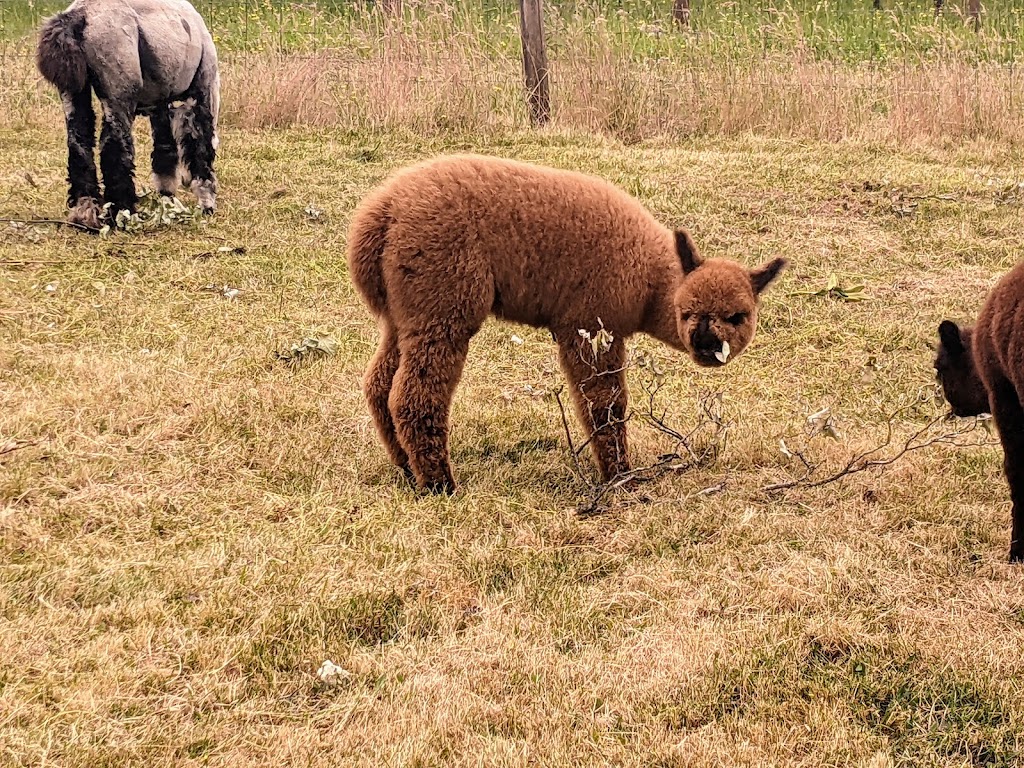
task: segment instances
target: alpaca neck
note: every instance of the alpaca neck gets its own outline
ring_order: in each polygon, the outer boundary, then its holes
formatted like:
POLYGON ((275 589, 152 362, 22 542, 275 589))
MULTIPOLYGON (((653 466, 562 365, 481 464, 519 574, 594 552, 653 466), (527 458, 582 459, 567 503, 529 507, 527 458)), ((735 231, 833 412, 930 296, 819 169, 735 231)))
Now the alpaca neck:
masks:
POLYGON ((678 280, 671 280, 656 287, 649 300, 645 314, 642 331, 672 348, 685 351, 683 343, 679 335, 674 302, 674 298, 678 285, 678 280))

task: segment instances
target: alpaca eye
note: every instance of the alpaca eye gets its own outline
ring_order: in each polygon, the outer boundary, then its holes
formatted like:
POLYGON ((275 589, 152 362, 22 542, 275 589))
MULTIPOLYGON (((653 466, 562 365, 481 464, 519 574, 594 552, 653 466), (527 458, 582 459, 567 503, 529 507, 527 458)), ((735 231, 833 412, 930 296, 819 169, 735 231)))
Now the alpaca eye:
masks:
POLYGON ((747 316, 746 313, 737 313, 727 318, 727 322, 733 325, 737 326, 741 324, 745 321, 747 316))

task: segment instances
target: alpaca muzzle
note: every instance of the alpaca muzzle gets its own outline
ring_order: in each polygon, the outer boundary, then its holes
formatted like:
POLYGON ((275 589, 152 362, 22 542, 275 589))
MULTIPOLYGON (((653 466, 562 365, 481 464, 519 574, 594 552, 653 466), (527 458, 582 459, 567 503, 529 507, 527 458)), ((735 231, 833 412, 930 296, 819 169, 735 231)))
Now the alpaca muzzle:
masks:
POLYGON ((691 346, 696 363, 706 367, 718 367, 726 364, 730 357, 731 350, 728 342, 719 338, 710 327, 710 320, 706 317, 702 317, 691 335, 691 346))

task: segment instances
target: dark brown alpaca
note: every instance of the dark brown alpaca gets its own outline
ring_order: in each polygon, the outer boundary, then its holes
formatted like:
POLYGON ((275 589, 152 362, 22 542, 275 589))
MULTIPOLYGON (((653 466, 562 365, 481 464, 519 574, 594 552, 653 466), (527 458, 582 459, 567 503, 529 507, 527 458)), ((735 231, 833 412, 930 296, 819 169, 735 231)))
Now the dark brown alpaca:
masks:
POLYGON ((560 360, 604 480, 629 470, 626 440, 625 339, 642 331, 689 355, 701 366, 720 366, 743 351, 755 334, 759 293, 780 273, 786 262, 778 258, 752 271, 728 260, 702 260, 685 230, 672 231, 658 223, 640 203, 606 181, 584 175, 489 157, 451 155, 404 169, 366 197, 354 213, 349 233, 348 260, 351 278, 379 322, 381 341, 365 378, 365 395, 390 458, 424 489, 451 492, 455 486, 448 453, 448 416, 453 393, 462 373, 469 342, 489 315, 551 330, 559 346, 560 360), (596 334, 602 325, 615 339, 597 355, 580 330, 596 334))
POLYGON ((990 293, 973 328, 959 328, 956 323, 945 319, 939 326, 940 345, 935 363, 936 372, 946 398, 957 416, 972 416, 991 411, 996 423, 1004 451, 1004 468, 1012 499, 1012 526, 1009 558, 1011 562, 1024 562, 1024 262, 1021 262, 1001 279, 990 293))

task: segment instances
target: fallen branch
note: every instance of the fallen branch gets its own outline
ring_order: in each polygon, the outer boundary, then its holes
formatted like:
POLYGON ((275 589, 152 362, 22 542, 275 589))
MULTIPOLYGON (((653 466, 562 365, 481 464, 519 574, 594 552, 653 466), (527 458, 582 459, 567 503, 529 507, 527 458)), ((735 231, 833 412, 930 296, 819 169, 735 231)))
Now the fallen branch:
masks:
POLYGON ((9 440, 7 443, 0 445, 0 457, 8 455, 22 449, 38 445, 40 441, 29 441, 9 440))
MULTIPOLYGON (((608 482, 595 483, 590 479, 579 458, 581 453, 590 443, 589 439, 578 445, 573 441, 566 409, 561 397, 561 387, 552 393, 558 406, 575 474, 587 484, 586 499, 576 508, 580 516, 590 516, 603 511, 603 502, 611 492, 624 488, 633 489, 640 485, 655 481, 669 474, 683 472, 715 460, 723 449, 729 427, 720 414, 721 393, 702 392, 698 402, 699 415, 697 424, 688 432, 684 433, 667 423, 665 410, 659 411, 656 400, 663 384, 662 374, 650 358, 641 355, 622 368, 636 367, 647 370, 651 375, 644 378, 643 387, 647 395, 642 409, 631 409, 619 423, 640 420, 670 438, 675 443, 673 452, 660 455, 656 462, 618 475, 608 482)), ((724 484, 704 490, 709 494, 719 492, 724 484)))
POLYGON ((802 462, 806 470, 801 477, 791 481, 775 483, 762 487, 761 492, 775 492, 797 487, 808 488, 821 487, 871 469, 890 466, 910 453, 937 445, 946 445, 958 448, 978 447, 998 443, 992 439, 963 442, 961 438, 976 432, 984 420, 975 418, 967 429, 958 429, 930 437, 924 437, 938 424, 948 419, 945 415, 936 417, 910 435, 893 455, 881 458, 872 458, 892 444, 893 426, 896 420, 906 409, 901 409, 888 417, 886 439, 879 445, 851 457, 842 468, 823 478, 813 479, 814 475, 821 469, 821 465, 809 462, 801 451, 789 451, 802 462))
POLYGON ((10 224, 19 224, 27 226, 40 225, 56 225, 57 227, 66 226, 90 233, 98 233, 99 229, 86 226, 78 223, 65 220, 41 219, 23 219, 5 218, 0 221, 10 224))

